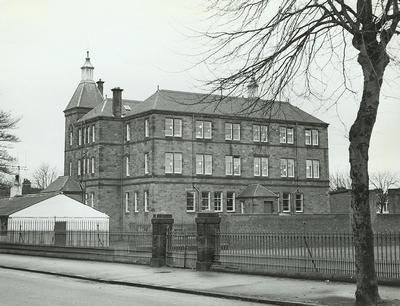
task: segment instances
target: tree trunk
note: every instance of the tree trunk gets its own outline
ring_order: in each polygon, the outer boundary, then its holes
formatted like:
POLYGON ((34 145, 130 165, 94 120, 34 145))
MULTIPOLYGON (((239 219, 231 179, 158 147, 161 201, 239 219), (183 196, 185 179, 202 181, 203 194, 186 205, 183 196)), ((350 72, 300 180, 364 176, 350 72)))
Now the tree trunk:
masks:
POLYGON ((356 305, 376 305, 380 300, 374 262, 374 250, 369 201, 368 151, 373 127, 375 123, 379 102, 380 90, 384 71, 389 61, 389 59, 385 51, 380 51, 376 48, 372 57, 365 49, 360 51, 358 61, 363 70, 364 82, 362 98, 356 119, 351 128, 349 133, 350 145, 349 149, 350 167, 350 173, 352 181, 352 200, 351 204, 353 213, 353 223, 352 223, 354 239, 357 287, 355 295, 356 297, 356 305))

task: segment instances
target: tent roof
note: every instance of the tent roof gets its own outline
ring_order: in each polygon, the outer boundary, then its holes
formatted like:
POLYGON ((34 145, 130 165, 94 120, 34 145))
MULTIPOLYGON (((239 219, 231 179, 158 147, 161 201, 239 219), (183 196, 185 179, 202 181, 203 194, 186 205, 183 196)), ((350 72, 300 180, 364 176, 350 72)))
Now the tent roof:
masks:
POLYGON ((279 196, 265 187, 259 184, 253 184, 248 186, 241 192, 237 198, 272 198, 270 197, 276 198, 279 196))
POLYGON ((55 193, 48 193, 46 194, 34 194, 21 196, 17 196, 12 198, 8 198, 0 199, 0 216, 8 216, 18 211, 22 210, 35 204, 48 199, 55 196, 55 193))
POLYGON ((42 194, 20 197, 0 201, 0 215, 4 216, 8 216, 11 218, 52 218, 56 217, 65 218, 109 218, 107 215, 93 208, 62 194, 50 193, 42 194))

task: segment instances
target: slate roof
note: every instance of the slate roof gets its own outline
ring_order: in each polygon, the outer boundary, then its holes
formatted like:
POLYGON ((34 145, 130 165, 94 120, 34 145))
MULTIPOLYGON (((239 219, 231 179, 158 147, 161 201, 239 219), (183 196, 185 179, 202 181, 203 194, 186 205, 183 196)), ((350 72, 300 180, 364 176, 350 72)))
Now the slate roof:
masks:
MULTIPOLYGON (((208 115, 215 114, 230 116, 240 116, 258 119, 268 119, 306 123, 310 123, 327 125, 328 124, 305 112, 299 108, 287 102, 281 102, 277 101, 273 103, 267 100, 258 100, 256 108, 252 106, 253 99, 241 97, 232 97, 168 90, 158 90, 143 102, 131 100, 123 100, 123 104, 128 104, 132 107, 130 111, 126 111, 125 116, 135 115, 153 110, 172 112, 195 113, 208 115)), ((84 116, 81 120, 85 120, 101 116, 112 117, 112 99, 108 99, 84 116)))
POLYGON ((270 197, 276 198, 279 196, 262 185, 258 184, 253 184, 248 186, 239 194, 237 198, 272 198, 270 197))
POLYGON ((95 107, 103 102, 103 98, 95 82, 90 80, 81 81, 77 87, 69 103, 64 111, 66 111, 76 107, 91 108, 95 107))
MULTIPOLYGON (((112 104, 112 98, 107 98, 103 99, 102 103, 98 105, 95 107, 81 118, 77 122, 82 122, 93 118, 100 117, 113 117, 112 104)), ((138 103, 142 103, 142 101, 132 100, 122 99, 122 105, 125 106, 129 106, 132 110, 138 103)), ((122 109, 122 115, 125 116, 129 111, 125 110, 124 106, 122 109)))
POLYGON ((74 180, 72 177, 68 176, 59 176, 56 180, 52 182, 49 186, 42 191, 42 193, 51 193, 56 192, 61 193, 81 193, 82 191, 81 187, 78 181, 74 180))
POLYGON ((29 195, 19 196, 11 198, 0 199, 0 216, 8 216, 16 212, 26 208, 57 195, 57 193, 41 193, 29 195))

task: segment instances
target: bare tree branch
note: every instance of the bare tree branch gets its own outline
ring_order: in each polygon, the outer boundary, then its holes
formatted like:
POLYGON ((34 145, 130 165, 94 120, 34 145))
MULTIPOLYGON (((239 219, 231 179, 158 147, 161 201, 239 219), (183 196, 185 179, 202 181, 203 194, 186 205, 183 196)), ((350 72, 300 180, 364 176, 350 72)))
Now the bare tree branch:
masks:
MULTIPOLYGON (((245 110, 264 109, 266 113, 272 109, 271 104, 292 92, 309 97, 326 96, 333 99, 335 105, 345 92, 357 92, 350 86, 351 81, 348 69, 347 54, 351 54, 352 60, 357 59, 357 63, 362 70, 363 86, 361 99, 356 118, 349 132, 349 155, 352 196, 353 224, 357 277, 356 305, 375 305, 380 301, 374 265, 373 234, 370 221, 368 157, 371 135, 377 116, 381 90, 385 70, 391 59, 388 54, 388 47, 398 29, 400 18, 398 0, 358 0, 353 2, 341 0, 290 0, 286 1, 270 0, 211 0, 210 8, 221 21, 216 27, 217 31, 205 33, 204 37, 208 39, 209 51, 203 61, 216 77, 206 83, 212 93, 231 95, 241 95, 253 76, 259 84, 259 98, 247 100, 245 110), (343 82, 340 88, 334 88, 332 95, 324 92, 332 78, 330 74, 325 82, 314 75, 313 71, 324 71, 330 67, 333 72, 339 71, 343 82)), ((228 98, 221 95, 221 100, 228 98)))
POLYGON ((15 159, 9 155, 7 150, 11 144, 19 141, 18 139, 12 132, 16 127, 19 120, 12 118, 11 114, 0 110, 0 174, 10 174, 9 164, 15 159))
POLYGON ((33 181, 37 188, 42 189, 44 189, 56 179, 58 175, 59 171, 54 167, 52 167, 48 164, 44 163, 38 168, 34 171, 33 176, 33 181))
POLYGON ((375 172, 370 175, 370 184, 375 190, 377 194, 377 208, 379 213, 383 213, 388 200, 388 190, 393 187, 399 184, 400 182, 399 176, 391 172, 387 171, 381 171, 379 172, 375 172))

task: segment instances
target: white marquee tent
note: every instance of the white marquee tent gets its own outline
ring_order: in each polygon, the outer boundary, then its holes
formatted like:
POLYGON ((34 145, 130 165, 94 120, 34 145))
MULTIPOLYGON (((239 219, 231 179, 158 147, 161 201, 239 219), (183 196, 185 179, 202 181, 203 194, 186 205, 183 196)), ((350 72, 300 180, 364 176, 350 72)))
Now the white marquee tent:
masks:
POLYGON ((19 243, 40 244, 58 244, 70 246, 108 246, 109 228, 109 216, 64 194, 56 193, 41 193, 43 194, 30 195, 8 199, 0 200, 0 217, 3 224, 2 229, 6 229, 9 242, 19 243))
POLYGON ((39 231, 54 230, 55 222, 62 221, 66 221, 66 231, 91 231, 95 230, 104 231, 109 231, 109 216, 93 208, 62 194, 58 194, 33 205, 18 211, 9 215, 8 222, 8 230, 41 230, 39 231))

